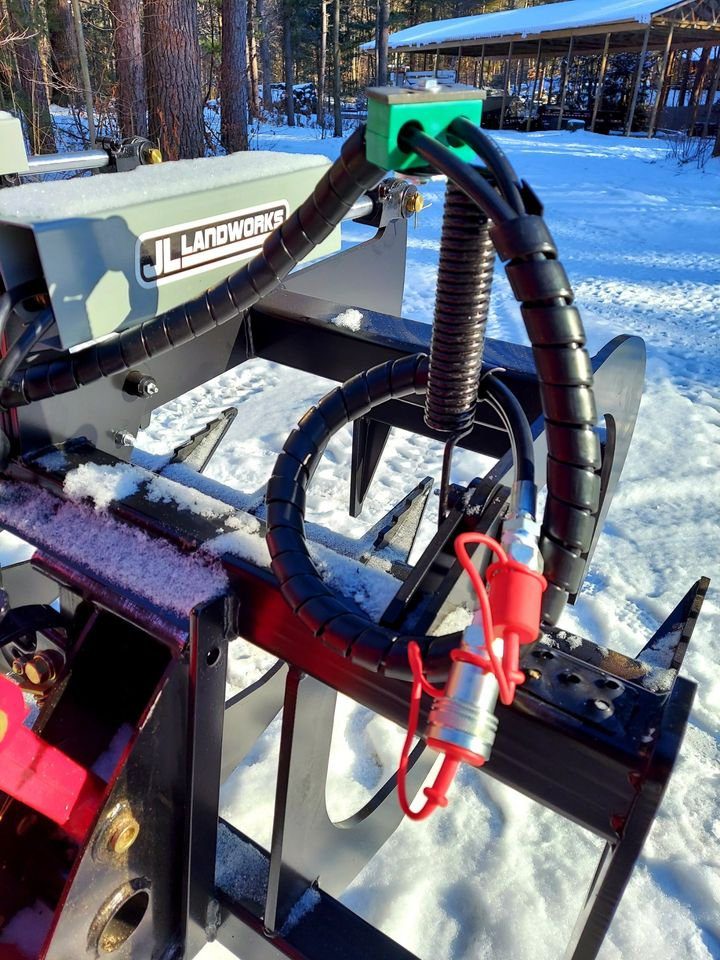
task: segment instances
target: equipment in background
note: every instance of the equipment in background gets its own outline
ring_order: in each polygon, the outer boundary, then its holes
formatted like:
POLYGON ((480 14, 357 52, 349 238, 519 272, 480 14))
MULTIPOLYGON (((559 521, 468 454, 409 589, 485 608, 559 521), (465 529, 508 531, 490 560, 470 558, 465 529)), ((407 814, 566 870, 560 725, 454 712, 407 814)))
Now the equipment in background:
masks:
POLYGON ((141 165, 162 163, 162 153, 149 139, 137 136, 120 140, 110 137, 102 137, 97 139, 98 149, 65 153, 49 154, 27 157, 22 129, 19 119, 4 111, 0 111, 0 141, 2 145, 0 152, 0 187, 15 186, 27 178, 67 172, 95 171, 102 172, 129 172, 141 165))
POLYGON ((424 86, 369 90, 368 126, 348 138, 336 163, 271 154, 180 163, 89 181, 93 193, 50 219, 37 209, 60 184, 19 186, 0 193, 1 468, 0 524, 37 547, 30 563, 3 569, 0 602, 0 790, 0 948, 16 960, 189 959, 214 938, 242 960, 414 959, 411 954, 345 908, 336 899, 402 821, 442 808, 457 765, 466 761, 603 838, 606 848, 566 954, 574 960, 595 958, 654 818, 679 749, 696 686, 678 674, 708 582, 700 579, 634 660, 557 628, 558 616, 581 587, 627 454, 643 386, 644 346, 636 337, 618 337, 590 358, 570 285, 536 196, 479 126, 483 100, 476 90, 424 86), (201 475, 237 413, 231 407, 176 448, 170 461, 151 469, 129 464, 137 432, 156 407, 254 357, 338 381, 290 432, 261 497, 244 496, 201 475), (305 520, 306 493, 331 436, 349 423, 353 430, 349 512, 359 516, 392 426, 445 443, 437 533, 414 565, 408 559, 434 480, 408 475, 409 494, 357 542, 337 536, 305 520), (325 787, 337 691, 401 725, 409 732, 396 775, 350 820, 334 824, 326 810, 325 787), (282 709, 283 716, 271 844, 267 850, 218 816, 219 788, 282 709), (401 318, 407 221, 423 207, 416 181, 439 172, 449 177, 433 328, 401 318), (400 586, 377 623, 323 579, 308 542, 329 543, 361 583, 365 570, 390 570, 400 586), (485 337, 495 251, 504 265, 533 346, 528 348, 485 337), (225 702, 228 642, 239 635, 278 659, 261 679, 225 702), (465 488, 452 483, 452 455, 458 446, 493 458, 492 468, 465 488), (339 249, 338 226, 351 216, 375 229, 371 239, 296 271, 308 258, 339 249), (410 807, 438 754, 445 759, 420 811, 410 807), (440 624, 463 608, 473 620, 466 630, 441 636, 440 624), (542 518, 537 512, 537 487, 548 488, 542 518), (341 323, 349 307, 361 313, 360 323, 341 323))

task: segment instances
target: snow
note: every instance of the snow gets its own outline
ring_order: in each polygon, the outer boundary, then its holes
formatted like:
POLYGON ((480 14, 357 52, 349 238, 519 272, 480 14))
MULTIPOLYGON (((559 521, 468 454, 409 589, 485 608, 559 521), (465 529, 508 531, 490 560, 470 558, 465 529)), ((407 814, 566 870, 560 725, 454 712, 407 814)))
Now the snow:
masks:
POLYGON ((363 316, 361 311, 352 308, 342 312, 329 321, 338 326, 344 327, 352 331, 356 332, 361 329, 363 316))
MULTIPOLYGON (((720 446, 720 161, 711 161, 705 172, 676 166, 662 142, 557 132, 526 134, 502 132, 496 140, 546 204, 546 216, 574 285, 593 353, 618 333, 639 333, 648 346, 647 385, 629 458, 579 602, 563 616, 563 629, 635 656, 699 575, 717 573, 720 539, 717 507, 720 446)), ((583 901, 601 849, 597 838, 487 777, 466 768, 460 772, 447 810, 420 824, 405 822, 342 897, 343 902, 425 960, 555 960, 583 901)), ((717 960, 720 956, 720 765, 720 674, 717 663, 720 606, 711 588, 681 671, 699 685, 688 731, 665 800, 600 954, 601 960, 717 960)), ((259 503, 278 451, 298 418, 329 389, 328 381, 255 359, 161 408, 139 440, 146 466, 167 459, 173 448, 231 404, 241 409, 203 478, 194 474, 193 487, 211 498, 243 508, 259 503)), ((439 476, 441 452, 437 444, 393 430, 361 518, 347 516, 351 431, 343 429, 331 440, 308 497, 308 524, 322 525, 337 537, 358 537, 426 475, 439 476)), ((326 794, 331 815, 339 820, 357 810, 393 772, 403 738, 401 730, 339 696, 326 794)), ((269 846, 279 730, 278 717, 222 789, 222 815, 263 846, 269 846)), ((422 187, 427 206, 409 234, 405 316, 431 322, 444 187, 435 181, 422 187)), ((265 861, 250 845, 241 863, 222 856, 229 838, 221 830, 218 880, 257 898, 266 884, 265 861)), ((527 342, 518 310, 504 277, 498 274, 494 287, 489 334, 517 342, 527 342)), ((274 128, 260 138, 264 148, 336 155, 340 141, 317 139, 314 131, 274 128)), ((228 679, 234 690, 255 681, 274 660, 240 641, 231 645, 228 679)), ((479 457, 461 451, 454 462, 454 480, 465 484, 487 467, 479 457)), ((333 557, 328 565, 356 589, 358 602, 373 600, 374 586, 365 594, 333 557)), ((421 546, 431 537, 436 503, 432 497, 420 534, 421 546)), ((214 943, 203 950, 201 960, 219 960, 229 955, 214 943)), ((358 224, 344 225, 347 243, 367 236, 358 224)), ((186 481, 193 471, 172 466, 164 476, 186 481)), ((260 542, 245 530, 228 530, 227 538, 260 542)), ((600 12, 622 4, 593 4, 600 12)), ((530 18, 532 9, 514 11, 530 18)))
MULTIPOLYGON (((665 9, 667 5, 658 0, 562 0, 562 2, 464 17, 427 22, 410 27, 390 35, 388 44, 390 48, 429 46, 445 43, 510 36, 537 37, 553 31, 623 22, 631 24, 647 24, 656 12, 665 9)), ((363 50, 374 50, 374 42, 361 45, 363 50)))
MULTIPOLYGON (((700 574, 714 575, 720 553, 717 495, 720 466, 720 269, 720 163, 714 160, 704 172, 681 168, 666 158, 666 144, 588 134, 503 132, 496 139, 546 203, 546 215, 575 288, 594 353, 617 333, 637 333, 646 340, 649 354, 647 385, 629 458, 582 596, 563 618, 563 629, 635 656, 700 574)), ((404 823, 343 896, 343 902, 423 958, 553 960, 569 936, 601 850, 597 839, 493 780, 465 769, 453 790, 449 810, 421 824, 404 823)), ((720 607, 711 588, 681 671, 700 685, 691 721, 665 800, 600 954, 601 960, 720 958, 720 776, 718 762, 720 686, 715 639, 720 629, 720 607)), ((274 458, 295 421, 329 385, 295 370, 289 396, 280 367, 254 360, 162 410, 141 441, 159 455, 232 402, 241 412, 208 470, 209 477, 236 486, 249 499, 265 482, 274 458)), ((347 517, 350 432, 342 430, 331 442, 309 493, 309 519, 346 536, 359 536, 425 474, 439 476, 439 448, 394 430, 361 519, 347 517)), ((402 741, 401 730, 339 697, 326 795, 333 820, 357 810, 393 771, 402 741)), ((223 815, 267 847, 280 723, 275 721, 222 791, 223 815)), ((431 322, 444 187, 435 181, 421 188, 429 204, 410 233, 404 315, 431 322)), ((503 276, 496 277, 489 335, 527 342, 517 308, 503 276)), ((309 130, 274 133, 279 149, 311 149, 318 144, 309 130)), ((484 469, 478 458, 461 452, 453 466, 456 480, 466 482, 484 469)), ((231 661, 233 682, 257 677, 246 647, 241 660, 231 661)), ((202 960, 219 960, 228 954, 214 944, 203 951, 202 960)), ((432 498, 420 536, 427 543, 435 504, 432 498)), ((359 225, 346 224, 344 239, 364 237, 359 225)), ((337 151, 338 141, 323 141, 322 148, 337 151)))
MULTIPOLYGON (((0 522, 39 547, 45 547, 51 554, 56 551, 77 564, 81 570, 88 567, 101 572, 104 580, 115 585, 119 592, 128 591, 147 600, 161 609, 187 616, 192 608, 222 593, 227 582, 224 572, 214 558, 183 554, 168 543, 154 539, 137 528, 130 528, 102 512, 96 512, 82 503, 64 502, 46 492, 28 484, 0 482, 0 522)), ((102 490, 99 501, 105 498, 102 490)))
POLYGON ((47 182, 28 183, 0 192, 0 219, 14 219, 44 221, 56 219, 61 207, 65 216, 88 216, 197 192, 199 182, 208 190, 256 181, 260 178, 286 175, 295 171, 326 166, 327 158, 314 154, 292 155, 265 150, 190 160, 172 161, 172 176, 168 176, 168 164, 141 166, 126 176, 102 175, 47 182))

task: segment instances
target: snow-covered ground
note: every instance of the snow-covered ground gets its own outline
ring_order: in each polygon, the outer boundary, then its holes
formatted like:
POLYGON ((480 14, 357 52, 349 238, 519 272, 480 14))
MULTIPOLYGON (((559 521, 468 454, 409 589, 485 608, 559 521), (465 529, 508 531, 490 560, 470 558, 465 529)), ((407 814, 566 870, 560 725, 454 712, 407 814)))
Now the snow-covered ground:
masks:
MULTIPOLYGON (((593 353, 619 332, 640 334, 649 348, 647 387, 631 452, 581 599, 563 618, 567 627, 631 655, 639 649, 700 574, 715 576, 720 543, 720 161, 712 161, 705 172, 679 167, 665 158, 665 143, 550 132, 497 134, 498 141, 546 204, 546 215, 575 288, 593 353)), ((481 774, 461 771, 448 810, 421 824, 405 822, 344 895, 343 902, 426 960, 553 960, 560 955, 589 883, 601 847, 594 837, 481 774)), ((602 960, 703 960, 720 957, 720 768, 718 764, 720 607, 711 589, 682 671, 700 685, 680 760, 658 818, 601 953, 602 960)), ((159 410, 139 442, 150 454, 165 454, 227 405, 241 410, 207 473, 251 497, 263 488, 281 444, 299 416, 327 390, 327 381, 255 360, 159 410)), ((347 517, 350 431, 335 437, 314 482, 308 517, 336 532, 357 536, 427 474, 439 475, 440 449, 433 443, 394 431, 360 521, 347 517)), ((403 737, 400 730, 341 699, 337 712, 328 794, 330 813, 338 819, 352 813, 394 770, 403 737)), ((279 727, 276 722, 222 791, 223 815, 267 847, 279 727)), ((428 205, 409 237, 405 316, 431 321, 444 187, 432 182, 423 189, 428 205)), ((259 136, 259 149, 337 155, 339 141, 319 139, 314 130, 275 128, 259 136)), ((503 276, 497 276, 489 334, 526 343, 521 320, 503 276)), ((239 687, 255 679, 268 660, 235 643, 231 656, 230 683, 239 687)), ((454 478, 465 483, 485 469, 475 456, 457 455, 454 478)), ((204 949, 201 960, 220 960, 228 955, 216 944, 204 949)), ((349 223, 343 230, 348 243, 364 238, 363 228, 349 223)), ((426 540, 433 528, 429 519, 421 531, 426 540)))
MULTIPOLYGON (((499 143, 546 203, 546 215, 575 288, 593 352, 619 332, 642 335, 649 351, 647 387, 630 456, 580 602, 564 616, 566 626, 631 655, 637 651, 700 574, 715 575, 720 548, 718 501, 720 487, 720 161, 712 161, 705 172, 680 167, 665 158, 665 143, 551 132, 498 134, 499 143)), ((488 778, 466 770, 460 774, 449 809, 423 824, 405 823, 342 897, 345 903, 423 958, 540 960, 559 956, 592 875, 600 846, 593 837, 488 778)), ((682 754, 661 811, 601 953, 602 960, 720 958, 720 769, 718 765, 720 615, 715 592, 710 591, 683 669, 700 686, 682 754)), ((212 477, 251 494, 263 486, 283 439, 301 413, 325 391, 327 383, 256 360, 159 411, 142 442, 150 452, 163 453, 229 403, 242 411, 208 471, 212 477)), ((338 532, 357 535, 427 473, 439 474, 439 449, 432 443, 397 432, 392 438, 360 523, 346 517, 350 433, 335 438, 314 484, 310 517, 338 532)), ((400 731, 343 701, 338 709, 328 798, 333 817, 351 813, 393 771, 401 743, 400 731)), ((223 791, 223 814, 267 846, 278 729, 277 722, 223 791)), ((444 189, 434 182, 423 189, 429 205, 410 234, 404 315, 430 322, 444 189)), ((490 334, 526 342, 521 320, 503 276, 494 288, 490 334)), ((313 131, 278 129, 260 137, 259 148, 337 154, 338 141, 317 139, 313 131)), ((238 647, 230 671, 235 684, 253 678, 258 665, 238 647)), ((483 470, 476 458, 464 453, 456 458, 455 477, 465 482, 483 470)), ((350 241, 362 238, 361 227, 350 224, 343 235, 350 241)), ((225 956, 215 944, 204 951, 203 960, 225 956)))

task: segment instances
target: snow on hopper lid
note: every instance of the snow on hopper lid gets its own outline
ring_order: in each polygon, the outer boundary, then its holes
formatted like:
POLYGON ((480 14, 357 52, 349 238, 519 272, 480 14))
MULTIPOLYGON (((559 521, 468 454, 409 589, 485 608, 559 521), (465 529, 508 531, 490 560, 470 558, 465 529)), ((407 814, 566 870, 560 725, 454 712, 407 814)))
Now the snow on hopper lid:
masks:
POLYGON ((63 217, 84 217, 197 192, 200 183, 205 190, 238 185, 269 177, 284 176, 303 170, 328 166, 327 158, 319 155, 278 153, 271 151, 247 151, 225 156, 176 161, 139 167, 135 170, 120 174, 108 174, 57 181, 30 183, 0 191, 0 219, 43 222, 57 219, 61 209, 63 217))
MULTIPOLYGON (((389 39, 389 48, 426 46, 480 39, 520 35, 524 37, 562 30, 627 21, 642 24, 649 23, 652 15, 666 8, 668 4, 658 0, 569 0, 532 7, 424 23, 393 33, 389 39)), ((364 50, 374 50, 374 42, 361 45, 364 50)))

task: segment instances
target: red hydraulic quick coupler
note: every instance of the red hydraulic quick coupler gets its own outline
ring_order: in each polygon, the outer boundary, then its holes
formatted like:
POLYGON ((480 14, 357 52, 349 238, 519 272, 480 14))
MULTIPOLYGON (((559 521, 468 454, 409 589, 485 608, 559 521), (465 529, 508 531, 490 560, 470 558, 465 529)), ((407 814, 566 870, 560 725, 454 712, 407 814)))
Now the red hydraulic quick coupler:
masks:
POLYGON ((105 786, 104 782, 58 749, 48 744, 23 724, 28 711, 21 689, 8 678, 0 676, 0 790, 55 822, 77 842, 81 842, 87 837, 102 803, 105 786))
POLYGON ((409 644, 408 653, 413 676, 408 732, 401 756, 398 774, 399 801, 404 814, 414 820, 425 819, 435 808, 447 806, 446 794, 461 761, 479 767, 489 759, 498 724, 495 710, 498 698, 507 706, 512 703, 517 685, 525 680, 519 668, 519 646, 536 641, 539 632, 542 594, 547 582, 538 571, 508 555, 501 545, 487 535, 467 532, 458 536, 454 542, 458 559, 469 575, 479 601, 479 609, 472 623, 464 632, 461 644, 451 655, 452 663, 446 685, 442 690, 434 688, 424 677, 419 647, 413 643, 409 644), (420 811, 411 811, 406 793, 405 782, 410 748, 417 728, 422 690, 434 699, 424 736, 429 746, 445 756, 434 785, 425 789, 426 802, 420 811), (487 569, 487 589, 467 552, 467 544, 484 545, 499 559, 487 569))

